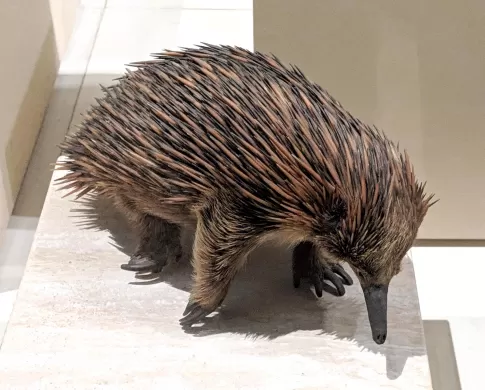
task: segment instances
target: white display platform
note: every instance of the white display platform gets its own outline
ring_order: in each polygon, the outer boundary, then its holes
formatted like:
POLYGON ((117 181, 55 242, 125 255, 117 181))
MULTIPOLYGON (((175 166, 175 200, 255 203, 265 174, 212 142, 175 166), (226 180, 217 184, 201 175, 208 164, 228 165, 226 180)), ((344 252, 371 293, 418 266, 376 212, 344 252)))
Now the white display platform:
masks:
POLYGON ((119 269, 133 249, 133 240, 124 220, 107 204, 88 202, 74 203, 53 188, 51 184, 17 300, 0 352, 0 389, 278 389, 359 389, 432 389, 412 263, 407 260, 401 274, 392 281, 389 292, 388 338, 384 345, 378 346, 372 340, 362 293, 358 284, 347 288, 346 296, 339 298, 327 295, 318 300, 305 282, 296 291, 292 285, 290 259, 286 251, 263 247, 252 254, 247 268, 237 277, 219 314, 207 319, 205 323, 186 334, 178 323, 187 301, 190 284, 190 266, 187 259, 168 267, 158 279, 137 279, 135 274, 119 269))

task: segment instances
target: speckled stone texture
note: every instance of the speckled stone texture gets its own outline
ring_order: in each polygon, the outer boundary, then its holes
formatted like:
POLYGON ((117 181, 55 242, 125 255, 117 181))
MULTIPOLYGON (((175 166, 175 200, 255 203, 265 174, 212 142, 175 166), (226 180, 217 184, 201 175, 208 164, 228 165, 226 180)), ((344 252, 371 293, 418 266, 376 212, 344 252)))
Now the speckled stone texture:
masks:
MULTIPOLYGON (((372 341, 362 294, 357 284, 347 289, 347 294, 340 298, 326 295, 319 301, 306 283, 296 290, 292 286, 289 252, 264 246, 253 253, 245 270, 237 277, 221 310, 203 324, 185 334, 178 322, 187 301, 190 284, 190 265, 187 259, 170 266, 158 277, 142 277, 120 269, 133 247, 133 237, 123 218, 107 203, 88 201, 72 202, 53 189, 51 185, 15 307, 0 352, 0 389, 278 389, 370 389, 432 389, 412 264, 408 259, 401 274, 392 282, 389 294, 389 330, 387 343, 380 347, 372 341)), ((190 246, 190 232, 187 241, 190 246)))

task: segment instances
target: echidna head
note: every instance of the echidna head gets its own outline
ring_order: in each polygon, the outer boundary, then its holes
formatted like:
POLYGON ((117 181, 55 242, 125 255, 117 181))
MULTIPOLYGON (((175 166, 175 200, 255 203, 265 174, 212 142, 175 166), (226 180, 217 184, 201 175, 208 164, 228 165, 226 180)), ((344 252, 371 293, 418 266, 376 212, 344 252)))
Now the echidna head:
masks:
POLYGON ((374 341, 378 344, 384 343, 387 335, 387 299, 388 287, 393 277, 400 272, 403 259, 407 252, 411 247, 424 217, 425 213, 421 198, 414 202, 405 202, 397 201, 387 205, 386 210, 378 208, 364 210, 358 216, 352 211, 360 208, 347 207, 344 214, 340 211, 341 220, 321 240, 321 248, 335 260, 343 261, 349 264, 358 278, 363 291, 366 303, 374 341))
POLYGON ((387 308, 388 288, 392 278, 400 272, 403 259, 407 252, 411 247, 417 232, 413 224, 403 224, 400 229, 394 229, 390 226, 380 231, 381 241, 373 247, 369 247, 360 254, 356 256, 350 256, 346 259, 359 280, 364 296, 367 308, 368 315, 374 341, 378 344, 383 344, 387 336, 387 308))

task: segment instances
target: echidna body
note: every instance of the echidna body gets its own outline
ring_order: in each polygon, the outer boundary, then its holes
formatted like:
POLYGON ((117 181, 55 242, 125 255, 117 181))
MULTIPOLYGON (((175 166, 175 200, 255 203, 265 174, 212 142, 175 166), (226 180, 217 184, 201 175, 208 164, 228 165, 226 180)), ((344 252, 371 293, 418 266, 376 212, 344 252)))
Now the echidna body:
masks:
MULTIPOLYGON (((309 80, 297 68, 284 66, 276 57, 235 47, 203 45, 196 48, 156 53, 154 60, 134 63, 137 69, 124 75, 87 114, 77 133, 67 138, 61 148, 67 159, 59 168, 71 171, 60 181, 80 195, 91 192, 113 198, 148 234, 142 235, 137 253, 130 261, 132 269, 150 264, 159 239, 170 237, 172 243, 179 239, 178 224, 193 221, 197 226, 193 251, 194 281, 190 299, 181 323, 192 324, 216 309, 224 300, 232 280, 245 261, 246 253, 270 237, 292 245, 311 243, 317 250, 322 264, 346 262, 353 268, 364 291, 374 338, 377 343, 384 342, 387 330, 387 285, 400 269, 402 259, 410 248, 431 203, 431 197, 424 194, 424 185, 417 182, 409 159, 381 132, 355 118, 322 88, 309 80)), ((173 243, 166 256, 176 256, 178 245, 173 243)))

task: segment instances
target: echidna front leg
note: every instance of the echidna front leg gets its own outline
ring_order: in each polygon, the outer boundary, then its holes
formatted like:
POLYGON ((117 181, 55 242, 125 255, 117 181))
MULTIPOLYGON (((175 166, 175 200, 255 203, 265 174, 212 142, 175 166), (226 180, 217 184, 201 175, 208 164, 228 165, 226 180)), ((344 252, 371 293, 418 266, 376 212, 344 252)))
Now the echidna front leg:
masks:
POLYGON ((231 209, 225 205, 213 204, 202 211, 198 217, 193 252, 194 280, 189 301, 180 322, 184 326, 191 325, 202 319, 214 311, 221 305, 227 294, 232 281, 246 260, 246 256, 254 239, 253 233, 244 220, 233 213, 231 209))
POLYGON ((295 288, 300 287, 300 278, 309 278, 314 286, 316 295, 322 298, 323 290, 335 296, 342 296, 346 293, 344 285, 353 285, 353 280, 341 265, 327 263, 324 259, 320 259, 314 246, 311 242, 302 242, 296 246, 293 252, 292 259, 293 283, 295 288), (325 280, 332 282, 335 287, 326 283, 325 280))
POLYGON ((156 273, 160 272, 168 262, 177 261, 181 256, 182 252, 181 241, 181 231, 180 226, 150 215, 141 215, 138 223, 139 235, 139 242, 135 251, 127 264, 124 264, 120 267, 125 270, 156 273))

